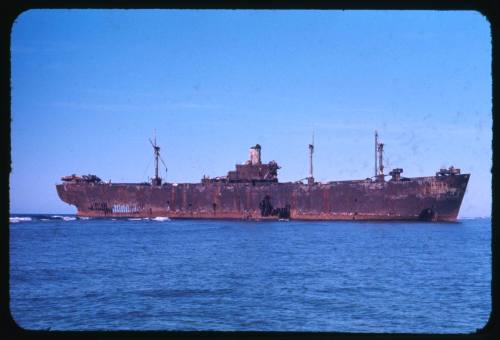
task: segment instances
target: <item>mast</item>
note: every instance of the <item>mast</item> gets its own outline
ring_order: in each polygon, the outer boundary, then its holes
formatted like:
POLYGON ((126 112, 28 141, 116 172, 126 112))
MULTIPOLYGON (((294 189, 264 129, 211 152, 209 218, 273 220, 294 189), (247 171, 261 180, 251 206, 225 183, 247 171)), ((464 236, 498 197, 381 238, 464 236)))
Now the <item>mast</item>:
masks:
POLYGON ((378 147, 379 155, 379 174, 383 179, 384 173, 383 156, 383 149, 384 145, 383 143, 379 143, 378 147))
POLYGON ((374 174, 375 178, 378 174, 378 166, 377 162, 378 156, 378 134, 376 129, 375 131, 375 166, 374 170, 375 170, 374 174))
POLYGON ((384 173, 383 156, 383 152, 384 144, 379 142, 378 139, 378 134, 376 130, 375 131, 375 179, 377 180, 384 181, 384 173))
POLYGON ((158 172, 160 155, 160 148, 157 144, 156 139, 156 131, 154 134, 154 142, 149 139, 150 142, 154 150, 155 164, 155 176, 152 180, 152 184, 155 185, 161 185, 162 180, 159 176, 158 172))
POLYGON ((309 171, 308 184, 312 185, 313 183, 314 185, 313 168, 313 161, 314 143, 314 132, 313 130, 312 138, 312 142, 313 143, 309 144, 309 166, 310 164, 309 171))
POLYGON ((159 177, 158 172, 158 168, 159 154, 160 148, 161 147, 157 146, 156 139, 156 135, 155 133, 154 139, 154 143, 153 148, 154 146, 155 162, 155 179, 158 179, 159 177))

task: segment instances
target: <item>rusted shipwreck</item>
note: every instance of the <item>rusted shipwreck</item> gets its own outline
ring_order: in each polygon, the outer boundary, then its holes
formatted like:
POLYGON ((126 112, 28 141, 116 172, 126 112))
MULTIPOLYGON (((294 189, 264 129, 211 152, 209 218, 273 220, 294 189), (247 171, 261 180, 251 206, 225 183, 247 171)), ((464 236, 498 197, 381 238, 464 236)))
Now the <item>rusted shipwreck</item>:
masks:
POLYGON ((383 155, 384 144, 379 142, 375 132, 375 172, 373 177, 362 180, 335 181, 320 183, 313 178, 313 161, 314 143, 309 145, 309 176, 301 181, 282 183, 278 181, 278 164, 273 160, 266 164, 261 162, 261 145, 250 147, 250 159, 243 164, 237 164, 235 171, 229 171, 226 176, 211 178, 204 176, 200 183, 163 183, 158 173, 159 160, 164 164, 160 156, 160 147, 152 141, 155 159, 155 175, 149 183, 118 183, 104 182, 95 175, 81 176, 74 175, 62 177, 62 183, 56 185, 58 194, 63 201, 76 206, 78 216, 97 217, 160 217, 198 219, 235 219, 268 220, 290 219, 305 220, 400 220, 455 221, 457 217, 470 175, 461 173, 459 168, 440 169, 434 176, 406 178, 402 176, 403 168, 392 169, 388 175, 384 174, 383 155))

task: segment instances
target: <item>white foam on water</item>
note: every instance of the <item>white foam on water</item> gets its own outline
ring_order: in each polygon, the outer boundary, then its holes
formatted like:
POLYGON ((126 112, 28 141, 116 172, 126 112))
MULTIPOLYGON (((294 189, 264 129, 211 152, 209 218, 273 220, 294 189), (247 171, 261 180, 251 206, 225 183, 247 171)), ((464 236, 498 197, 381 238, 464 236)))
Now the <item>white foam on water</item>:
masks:
POLYGON ((43 221, 48 221, 51 219, 47 219, 43 218, 39 220, 43 221))
POLYGON ((79 217, 78 218, 78 219, 85 220, 89 220, 90 218, 91 217, 81 216, 79 217))
POLYGON ((142 219, 140 218, 128 218, 128 220, 133 221, 138 221, 142 219))
POLYGON ((9 217, 9 222, 12 223, 16 223, 23 222, 32 221, 32 218, 30 217, 9 217))
POLYGON ((52 215, 51 218, 54 219, 60 219, 66 221, 70 221, 78 219, 76 218, 78 217, 66 216, 56 215, 52 215))
POLYGON ((169 217, 165 217, 159 216, 160 217, 156 217, 151 220, 162 222, 165 221, 170 221, 170 218, 169 217))

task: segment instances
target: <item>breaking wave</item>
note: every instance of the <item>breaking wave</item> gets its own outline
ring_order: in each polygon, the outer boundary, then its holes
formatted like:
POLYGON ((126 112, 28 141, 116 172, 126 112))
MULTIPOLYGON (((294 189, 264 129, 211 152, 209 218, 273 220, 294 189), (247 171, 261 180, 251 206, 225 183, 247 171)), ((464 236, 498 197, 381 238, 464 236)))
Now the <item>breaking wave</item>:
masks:
POLYGON ((151 220, 162 222, 165 221, 170 221, 170 218, 169 217, 165 217, 159 216, 160 217, 156 217, 151 220))
POLYGON ((9 222, 12 223, 17 223, 21 222, 32 221, 32 218, 30 217, 9 217, 9 222))
POLYGON ((129 221, 144 221, 153 220, 147 217, 143 218, 128 218, 129 221))
POLYGON ((18 216, 14 215, 9 217, 9 222, 12 223, 29 222, 40 221, 44 222, 57 220, 62 221, 73 221, 78 219, 82 219, 85 220, 90 218, 64 215, 53 215, 37 214, 33 214, 35 215, 30 215, 18 216))
POLYGON ((52 217, 51 215, 52 219, 61 219, 65 221, 70 221, 78 219, 76 217, 68 216, 53 215, 52 217))

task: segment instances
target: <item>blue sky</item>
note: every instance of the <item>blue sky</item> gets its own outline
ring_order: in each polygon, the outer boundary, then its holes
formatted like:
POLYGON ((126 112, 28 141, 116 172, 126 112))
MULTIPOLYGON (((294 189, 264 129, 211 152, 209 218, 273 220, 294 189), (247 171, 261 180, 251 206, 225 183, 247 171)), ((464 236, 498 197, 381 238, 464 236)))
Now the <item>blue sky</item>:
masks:
POLYGON ((204 174, 211 176, 223 175, 248 158, 248 147, 261 143, 263 161, 276 160, 282 167, 279 173, 280 182, 297 180, 308 176, 308 146, 313 129, 315 136, 315 178, 320 181, 367 178, 373 175, 373 131, 377 129, 385 146, 387 168, 402 167, 407 177, 433 175, 440 167, 453 165, 472 175, 459 216, 489 216, 491 212, 491 141, 492 137, 491 38, 489 21, 479 13, 472 11, 325 11, 145 10, 31 10, 21 14, 14 23, 11 36, 12 88, 12 172, 10 178, 10 213, 74 213, 75 209, 59 200, 54 186, 63 175, 93 173, 105 180, 143 182, 153 175, 153 152, 148 140, 155 130, 168 170, 168 182, 199 182, 204 174))

